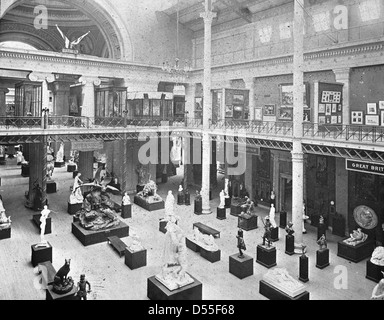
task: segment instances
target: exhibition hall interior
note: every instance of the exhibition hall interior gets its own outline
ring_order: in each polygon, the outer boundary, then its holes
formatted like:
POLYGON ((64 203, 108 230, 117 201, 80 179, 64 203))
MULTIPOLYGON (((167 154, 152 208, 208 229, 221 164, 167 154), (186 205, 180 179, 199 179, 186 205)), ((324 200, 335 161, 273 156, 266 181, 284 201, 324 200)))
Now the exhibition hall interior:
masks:
POLYGON ((0 0, 0 275, 0 300, 376 300, 384 300, 384 2, 379 0, 0 0))

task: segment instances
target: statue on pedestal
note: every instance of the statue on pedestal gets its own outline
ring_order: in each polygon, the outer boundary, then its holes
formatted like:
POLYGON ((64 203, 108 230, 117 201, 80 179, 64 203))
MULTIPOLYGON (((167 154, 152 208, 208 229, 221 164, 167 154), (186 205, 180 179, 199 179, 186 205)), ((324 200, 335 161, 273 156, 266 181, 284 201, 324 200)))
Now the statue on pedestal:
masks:
POLYGON ((223 209, 225 208, 225 193, 223 189, 220 193, 220 203, 218 207, 218 208, 223 209))
POLYGON ((52 290, 54 292, 57 294, 62 295, 69 293, 73 288, 74 286, 74 282, 72 278, 67 276, 68 275, 70 271, 70 267, 71 259, 65 259, 65 263, 64 266, 59 269, 54 278, 54 282, 52 290))
POLYGON ((244 258, 243 250, 246 251, 246 247, 245 242, 243 236, 243 230, 241 229, 238 230, 238 235, 236 236, 237 240, 237 247, 239 250, 239 258, 242 259, 244 258))
POLYGON ((323 234, 319 240, 318 239, 317 243, 319 246, 319 250, 321 251, 325 249, 327 249, 327 241, 325 235, 323 234))
POLYGON ((271 233, 272 225, 268 216, 265 219, 265 221, 264 226, 265 230, 264 234, 262 238, 263 238, 263 246, 271 247, 272 242, 271 239, 271 233))
POLYGON ((276 203, 276 195, 274 190, 272 190, 270 196, 270 202, 272 206, 272 203, 275 207, 276 203))
POLYGON ((77 285, 78 288, 77 295, 78 296, 80 300, 87 300, 87 293, 88 295, 91 291, 91 285, 86 279, 84 274, 80 276, 80 280, 77 285), (86 288, 88 285, 88 291, 86 288))
POLYGON ((350 238, 347 239, 342 242, 346 243, 347 245, 354 246, 355 246, 366 241, 368 239, 368 235, 362 232, 361 228, 356 229, 358 230, 354 230, 352 234, 350 234, 350 238))
POLYGON ((225 198, 230 198, 229 193, 229 179, 226 178, 225 181, 224 194, 225 192, 225 198))
POLYGON ((197 243, 203 248, 208 251, 214 252, 219 250, 214 238, 212 235, 208 235, 201 233, 199 229, 195 227, 194 226, 194 231, 193 235, 190 239, 196 243, 197 243))
POLYGON ((7 218, 5 214, 6 211, 3 204, 2 196, 0 194, 0 230, 7 229, 11 226, 11 217, 9 217, 7 218))
MULTIPOLYGON (((375 247, 377 248, 375 249, 370 260, 372 263, 378 266, 384 266, 384 247, 380 246, 379 247, 375 247)), ((1 229, 1 225, 0 227, 1 229)))
POLYGON ((17 165, 20 165, 25 162, 25 160, 22 152, 21 151, 17 151, 16 160, 17 158, 17 165))
POLYGON ((273 229, 277 228, 277 225, 275 219, 275 214, 276 210, 274 205, 272 202, 269 214, 270 221, 273 229))
POLYGON ((285 229, 285 232, 286 230, 288 236, 293 236, 294 232, 293 227, 293 223, 291 222, 289 222, 285 229))
POLYGON ((50 154, 48 154, 47 157, 47 177, 49 181, 51 181, 55 166, 54 165, 54 157, 50 154))
POLYGON ((304 200, 303 202, 303 220, 302 224, 303 228, 303 234, 306 234, 307 232, 305 228, 305 221, 309 219, 309 216, 306 215, 306 204, 304 200))
POLYGON ((40 243, 35 246, 38 247, 49 247, 47 240, 45 239, 46 223, 47 218, 48 218, 51 211, 48 208, 48 206, 44 206, 44 208, 41 212, 40 223, 40 243))
POLYGON ((70 196, 70 204, 74 204, 83 203, 84 199, 81 189, 82 184, 83 186, 83 182, 80 178, 82 173, 78 173, 75 178, 74 181, 74 182, 71 195, 70 196))
POLYGON ((123 197, 122 200, 122 205, 125 206, 131 205, 131 201, 130 197, 127 192, 125 192, 123 197))
POLYGON ((58 151, 56 157, 56 162, 60 163, 64 162, 64 145, 65 144, 61 143, 58 151))

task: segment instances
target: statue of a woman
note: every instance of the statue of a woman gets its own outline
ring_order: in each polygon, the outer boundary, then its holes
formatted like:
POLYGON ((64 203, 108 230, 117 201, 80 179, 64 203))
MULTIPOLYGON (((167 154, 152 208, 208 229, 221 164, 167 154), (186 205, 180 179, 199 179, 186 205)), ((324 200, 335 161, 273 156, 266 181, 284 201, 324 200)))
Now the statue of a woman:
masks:
POLYGON ((36 246, 39 247, 49 247, 47 240, 45 239, 46 223, 47 218, 48 218, 51 211, 48 208, 48 206, 44 206, 44 208, 41 212, 40 223, 40 243, 36 246))
POLYGON ((269 214, 270 221, 272 225, 273 228, 276 228, 277 226, 275 219, 275 214, 276 210, 274 204, 271 204, 271 206, 269 214))
POLYGON ((219 208, 221 209, 225 208, 225 193, 223 189, 220 193, 220 201, 219 208))

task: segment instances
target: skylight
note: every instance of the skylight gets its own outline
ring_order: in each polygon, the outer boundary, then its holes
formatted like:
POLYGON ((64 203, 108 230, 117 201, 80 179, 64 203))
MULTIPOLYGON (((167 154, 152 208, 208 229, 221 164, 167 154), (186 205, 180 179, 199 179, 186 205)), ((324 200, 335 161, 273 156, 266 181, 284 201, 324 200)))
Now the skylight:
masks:
POLYGON ((367 1, 363 1, 359 4, 359 8, 362 21, 365 22, 377 19, 381 18, 380 17, 380 7, 379 0, 365 0, 367 1))

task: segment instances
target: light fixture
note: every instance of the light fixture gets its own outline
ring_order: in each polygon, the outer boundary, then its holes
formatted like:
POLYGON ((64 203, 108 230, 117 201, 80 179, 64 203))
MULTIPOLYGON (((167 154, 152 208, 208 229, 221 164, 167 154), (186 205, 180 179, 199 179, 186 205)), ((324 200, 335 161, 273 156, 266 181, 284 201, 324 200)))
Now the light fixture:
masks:
POLYGON ((177 5, 177 26, 176 31, 177 29, 176 42, 176 54, 175 63, 173 66, 167 61, 163 62, 163 68, 162 66, 163 71, 165 71, 171 74, 175 79, 176 84, 181 84, 179 83, 185 82, 185 78, 188 78, 189 72, 193 71, 192 70, 191 63, 187 60, 186 59, 183 66, 181 66, 180 61, 179 57, 178 59, 179 53, 179 26, 180 16, 179 18, 180 12, 180 1, 178 0, 177 5))

